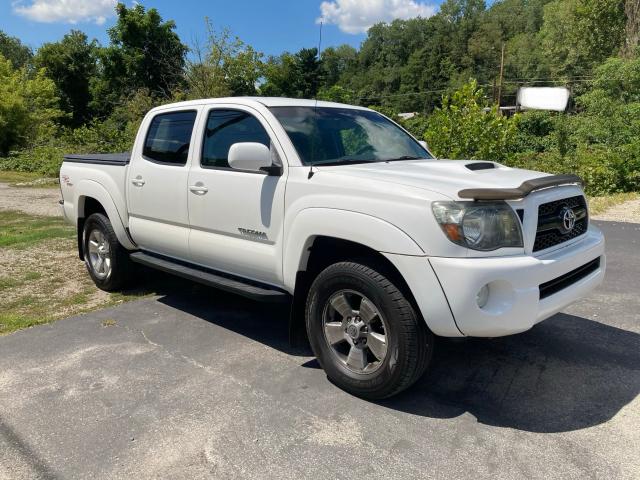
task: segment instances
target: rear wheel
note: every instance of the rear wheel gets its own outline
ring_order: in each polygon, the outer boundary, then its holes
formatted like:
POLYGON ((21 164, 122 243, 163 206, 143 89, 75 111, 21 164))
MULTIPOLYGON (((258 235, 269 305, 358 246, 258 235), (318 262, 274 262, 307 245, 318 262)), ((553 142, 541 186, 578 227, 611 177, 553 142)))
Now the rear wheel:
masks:
POLYGON ((87 269, 97 287, 106 291, 114 291, 122 288, 130 278, 131 268, 131 263, 128 252, 119 242, 108 217, 100 213, 94 213, 87 218, 84 223, 83 238, 84 258, 87 269))
POLYGON ((330 380, 343 389, 358 396, 371 399, 378 399, 392 396, 413 384, 424 372, 430 360, 433 348, 433 336, 402 291, 390 279, 383 266, 349 262, 340 262, 330 266, 320 273, 311 286, 308 298, 306 315, 307 329, 312 348, 330 380))

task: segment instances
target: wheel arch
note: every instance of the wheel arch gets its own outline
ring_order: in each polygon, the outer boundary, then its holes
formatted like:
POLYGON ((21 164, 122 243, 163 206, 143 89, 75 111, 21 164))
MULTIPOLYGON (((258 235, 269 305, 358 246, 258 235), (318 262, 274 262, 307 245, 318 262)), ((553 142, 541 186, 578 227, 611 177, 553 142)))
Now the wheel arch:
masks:
POLYGON ((295 284, 289 324, 289 334, 292 345, 301 345, 308 342, 305 325, 305 308, 307 295, 313 281, 322 270, 332 264, 342 261, 352 261, 361 262, 379 270, 391 280, 406 296, 408 300, 413 306, 417 315, 421 317, 421 312, 417 304, 412 291, 399 270, 390 259, 378 251, 361 243, 325 235, 314 235, 307 240, 310 245, 306 245, 304 258, 301 258, 300 268, 296 271, 295 284))
POLYGON ((96 182, 88 180, 84 180, 77 185, 75 193, 76 221, 78 249, 80 258, 84 260, 83 243, 83 232, 85 219, 94 213, 102 213, 110 220, 119 242, 126 248, 132 250, 136 248, 128 233, 125 225, 113 199, 109 193, 103 186, 96 182))
POLYGON ((292 293, 295 287, 298 272, 306 270, 312 248, 317 240, 330 238, 336 241, 342 241, 341 245, 359 245, 373 252, 423 256, 425 253, 418 244, 405 232, 396 226, 382 219, 369 215, 353 211, 329 208, 308 208, 299 212, 290 223, 291 227, 288 232, 284 251, 283 268, 283 276, 284 284, 292 293))

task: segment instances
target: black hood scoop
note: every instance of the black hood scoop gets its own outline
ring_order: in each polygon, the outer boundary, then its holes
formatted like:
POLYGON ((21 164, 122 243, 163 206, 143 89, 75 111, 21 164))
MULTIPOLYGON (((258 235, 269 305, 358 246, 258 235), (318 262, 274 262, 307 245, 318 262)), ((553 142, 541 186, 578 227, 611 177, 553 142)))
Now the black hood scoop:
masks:
POLYGON ((495 169, 496 167, 495 163, 489 162, 473 162, 475 163, 470 163, 465 165, 467 169, 474 171, 491 169, 495 169))

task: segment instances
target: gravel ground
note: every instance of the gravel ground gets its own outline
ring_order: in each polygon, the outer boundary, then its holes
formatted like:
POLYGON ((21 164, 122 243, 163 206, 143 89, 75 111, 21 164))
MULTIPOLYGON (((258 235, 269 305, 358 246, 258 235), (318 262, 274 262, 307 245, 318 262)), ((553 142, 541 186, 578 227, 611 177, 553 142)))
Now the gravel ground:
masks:
POLYGON ((5 210, 16 210, 32 215, 57 216, 61 214, 58 202, 61 198, 59 188, 49 188, 13 187, 5 183, 0 183, 0 209, 5 210))
POLYGON ((598 220, 634 223, 640 223, 640 199, 628 201, 610 208, 601 214, 593 217, 593 219, 598 220))

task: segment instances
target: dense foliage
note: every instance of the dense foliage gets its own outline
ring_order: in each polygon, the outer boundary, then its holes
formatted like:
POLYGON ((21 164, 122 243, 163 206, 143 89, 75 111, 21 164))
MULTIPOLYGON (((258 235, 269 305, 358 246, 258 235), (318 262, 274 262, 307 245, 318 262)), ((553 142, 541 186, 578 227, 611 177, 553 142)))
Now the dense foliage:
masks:
POLYGON ((91 119, 92 113, 90 106, 92 95, 89 82, 97 76, 97 66, 96 62, 98 49, 96 41, 88 42, 87 36, 82 32, 73 29, 69 34, 65 35, 61 41, 54 43, 47 43, 41 46, 33 60, 34 67, 45 70, 46 74, 56 85, 60 98, 60 107, 69 114, 64 122, 74 126, 80 126, 91 119))
POLYGON ((447 95, 443 98, 442 107, 436 109, 430 117, 424 134, 424 138, 436 154, 449 158, 490 159, 503 162, 507 157, 516 131, 516 122, 500 114, 495 106, 488 111, 484 111, 485 105, 482 96, 482 91, 477 86, 476 82, 472 81, 451 95, 447 95))
POLYGON ((576 172, 585 178, 590 192, 596 194, 640 189, 640 65, 638 43, 640 36, 640 0, 497 0, 487 7, 484 0, 445 0, 436 16, 373 25, 359 49, 346 45, 326 48, 319 54, 314 47, 267 57, 226 30, 216 30, 206 19, 206 38, 187 47, 176 34, 174 21, 164 20, 156 9, 118 4, 116 25, 108 30, 110 44, 103 46, 74 29, 57 42, 44 44, 34 53, 19 40, 0 32, 0 152, 0 168, 27 169, 55 175, 64 151, 114 151, 128 149, 144 112, 154 105, 182 99, 236 95, 265 95, 316 98, 371 106, 392 117, 399 112, 419 113, 402 124, 418 137, 426 140, 439 157, 492 159, 511 165, 553 172, 576 172), (513 105, 518 87, 525 85, 563 85, 572 89, 572 106, 568 113, 529 111, 508 117, 501 114, 497 105, 513 105), (499 72, 504 52, 503 77, 499 72))
POLYGON ((46 77, 44 70, 39 70, 29 74, 26 68, 14 69, 11 62, 0 55, 0 154, 6 154, 10 147, 32 145, 37 142, 52 135, 55 130, 55 121, 61 117, 62 113, 58 108, 58 99, 56 95, 54 83, 46 77))

